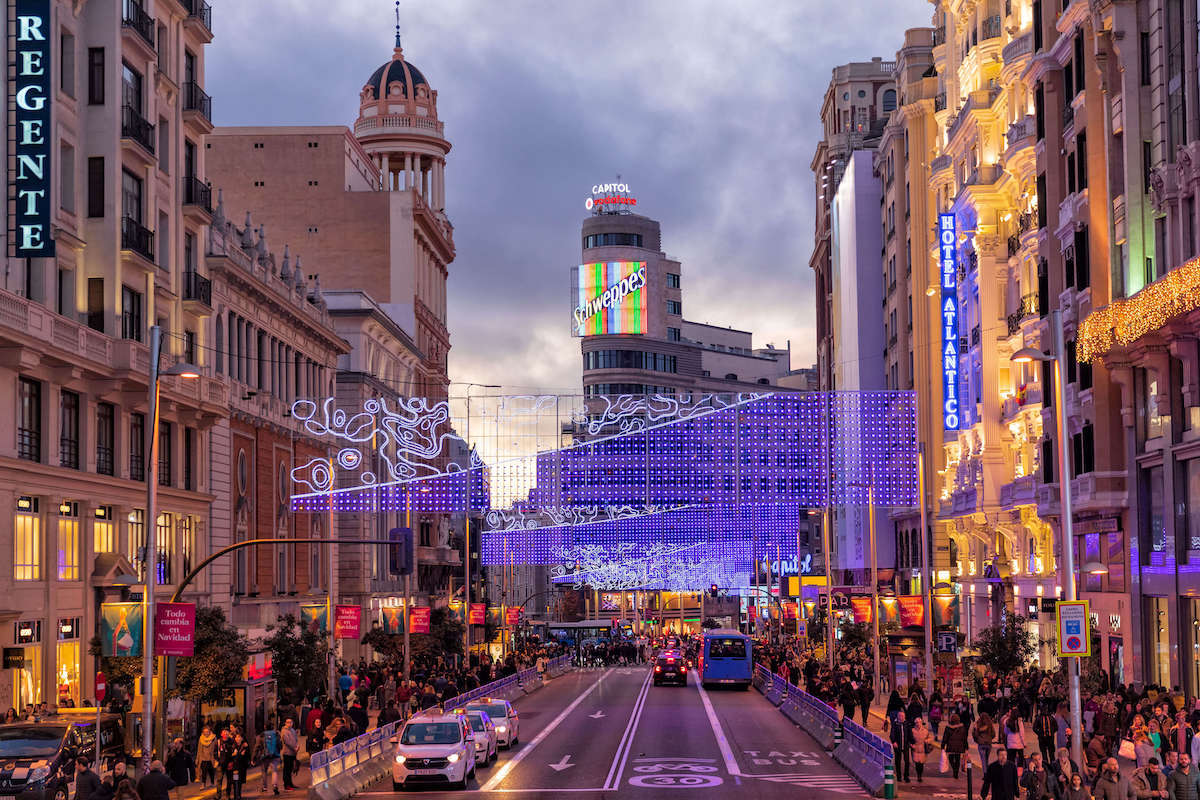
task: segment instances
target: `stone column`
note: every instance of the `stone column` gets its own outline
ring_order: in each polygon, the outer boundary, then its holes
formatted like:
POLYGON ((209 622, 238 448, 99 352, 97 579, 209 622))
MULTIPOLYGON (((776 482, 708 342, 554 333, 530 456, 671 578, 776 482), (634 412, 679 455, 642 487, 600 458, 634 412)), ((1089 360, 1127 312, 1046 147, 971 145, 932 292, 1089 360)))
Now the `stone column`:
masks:
POLYGON ((383 188, 386 191, 392 191, 392 178, 389 163, 389 156, 385 153, 382 157, 382 162, 381 166, 383 182, 384 183, 383 188))
POLYGON ((411 153, 406 153, 404 157, 405 159, 404 176, 404 184, 403 189, 407 190, 412 188, 413 183, 412 178, 413 162, 411 153))

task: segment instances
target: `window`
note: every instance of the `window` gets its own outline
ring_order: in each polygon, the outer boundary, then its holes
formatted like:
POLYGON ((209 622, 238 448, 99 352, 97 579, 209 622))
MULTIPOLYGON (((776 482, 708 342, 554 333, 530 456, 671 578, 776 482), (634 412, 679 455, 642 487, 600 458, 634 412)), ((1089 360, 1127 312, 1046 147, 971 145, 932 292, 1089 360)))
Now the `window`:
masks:
POLYGON ((122 215, 131 219, 139 224, 143 224, 143 180, 127 170, 122 170, 122 215))
POLYGON ((96 509, 93 524, 93 548, 96 553, 117 553, 117 546, 115 524, 113 520, 113 511, 111 506, 101 506, 96 509))
POLYGON ((1186 517, 1187 549, 1191 551, 1200 551, 1200 458, 1194 458, 1184 462, 1182 467, 1184 478, 1184 500, 1186 507, 1186 517))
POLYGON ((616 232, 612 233, 589 234, 584 237, 584 249, 607 246, 625 246, 642 248, 643 239, 641 234, 616 232))
POLYGON ((115 411, 115 407, 111 404, 102 402, 97 405, 96 430, 96 473, 104 475, 114 476, 115 411))
POLYGON ((1141 471, 1142 479, 1141 493, 1144 500, 1141 515, 1144 540, 1150 553, 1151 564, 1155 553, 1163 553, 1166 549, 1166 540, 1163 475, 1163 467, 1158 465, 1141 471))
POLYGON ((87 161, 87 216, 93 218, 100 218, 104 216, 105 204, 105 161, 103 157, 89 157, 87 161))
POLYGON ((122 62, 122 103, 136 112, 139 116, 143 115, 144 102, 143 75, 125 62, 122 62))
POLYGON ((103 105, 105 101, 105 48, 88 48, 88 103, 92 105, 103 105))
POLYGON ((585 370, 602 369, 635 369, 673 373, 677 371, 677 356, 651 352, 628 350, 599 350, 584 353, 584 366, 585 370))
POLYGON ((1077 182, 1078 188, 1082 191, 1088 187, 1086 133, 1081 133, 1077 136, 1076 143, 1076 162, 1078 175, 1077 182))
POLYGON ((1139 39, 1140 85, 1149 86, 1151 82, 1151 54, 1150 33, 1144 31, 1139 33, 1139 39))
POLYGON ((1143 141, 1142 146, 1143 189, 1144 194, 1150 193, 1151 189, 1151 175, 1153 171, 1153 158, 1152 143, 1149 141, 1143 141))
POLYGON ((171 260, 171 240, 168 232, 169 218, 166 212, 160 211, 158 216, 157 237, 157 241, 159 246, 158 259, 158 266, 165 270, 170 270, 171 260))
POLYGON ((730 380, 734 381, 738 380, 738 375, 735 373, 727 373, 724 377, 725 380, 730 380))
POLYGON ((79 447, 80 427, 80 396, 74 392, 63 390, 60 394, 60 466, 75 469, 80 469, 79 447))
POLYGON ((1187 60, 1186 53, 1187 25, 1184 0, 1167 0, 1164 4, 1164 20, 1163 29, 1166 36, 1166 66, 1165 85, 1167 89, 1167 153, 1174 153, 1187 142, 1187 119, 1186 96, 1192 89, 1186 64, 1187 60))
POLYGON ((74 215, 76 209, 75 186, 75 150, 73 146, 64 141, 60 141, 59 148, 60 181, 59 194, 60 208, 74 215))
POLYGON ((170 162, 171 142, 169 124, 167 119, 160 117, 157 125, 158 137, 158 167, 162 172, 170 174, 170 162))
POLYGON ((138 572, 139 578, 144 579, 144 572, 146 553, 145 510, 135 508, 130 513, 128 519, 129 543, 129 559, 138 572))
POLYGON ((666 300, 666 313, 672 315, 682 315, 682 306, 681 301, 673 300, 666 300))
POLYGON ((192 364, 196 364, 196 332, 193 330, 185 330, 183 335, 184 337, 184 358, 187 363, 192 364))
MULTIPOLYGON (((1045 95, 1043 85, 1039 82, 1036 87, 1035 92, 1035 121, 1036 137, 1039 141, 1045 138, 1045 95)), ((1035 27, 1035 36, 1038 30, 1035 27)))
POLYGON ((158 483, 163 486, 172 486, 172 455, 171 450, 172 434, 172 423, 159 420, 158 470, 158 483))
POLYGON ((178 521, 178 529, 182 563, 181 568, 185 576, 190 573, 193 567, 197 551, 196 522, 192 516, 181 516, 178 521))
POLYGON ((668 341, 681 341, 681 328, 669 327, 667 329, 667 337, 668 341))
POLYGON ((173 532, 172 515, 166 512, 158 513, 156 524, 155 555, 155 582, 159 585, 167 585, 172 582, 171 557, 173 532))
POLYGON ((187 272, 196 272, 196 238, 194 234, 190 232, 186 232, 184 236, 184 270, 187 272))
POLYGON ((186 426, 183 430, 183 484, 182 488, 189 491, 195 491, 194 476, 194 467, 193 463, 195 456, 195 430, 186 426))
POLYGON ((57 551, 57 579, 61 581, 76 581, 80 579, 80 540, 78 510, 78 502, 63 502, 59 508, 57 551))
POLYGON ((64 29, 60 34, 60 59, 59 63, 60 75, 60 88, 67 96, 75 98, 75 51, 76 39, 74 35, 64 29))
POLYGON ((681 275, 673 273, 666 273, 666 288, 679 289, 681 285, 680 280, 681 275))
POLYGON ((130 455, 129 472, 129 480, 140 481, 145 480, 145 415, 140 413, 134 413, 130 415, 129 438, 129 451, 130 455))
POLYGON ((57 273, 56 300, 55 310, 59 315, 75 317, 75 274, 73 270, 58 268, 57 273))
POLYGON ((143 338, 143 295, 127 286, 122 286, 122 338, 141 342, 143 338))
POLYGON ((1073 477, 1094 472, 1094 427, 1090 423, 1083 426, 1080 432, 1072 436, 1073 458, 1073 464, 1074 468, 1073 477))
POLYGON ((882 101, 882 112, 887 113, 893 111, 896 107, 896 92, 892 89, 888 89, 884 91, 882 101))
POLYGON ((38 497, 20 497, 17 501, 17 507, 14 516, 14 580, 36 581, 41 579, 41 535, 38 497))
POLYGON ((19 458, 36 462, 41 462, 42 411, 41 406, 41 383, 35 380, 22 377, 19 381, 17 440, 19 458))

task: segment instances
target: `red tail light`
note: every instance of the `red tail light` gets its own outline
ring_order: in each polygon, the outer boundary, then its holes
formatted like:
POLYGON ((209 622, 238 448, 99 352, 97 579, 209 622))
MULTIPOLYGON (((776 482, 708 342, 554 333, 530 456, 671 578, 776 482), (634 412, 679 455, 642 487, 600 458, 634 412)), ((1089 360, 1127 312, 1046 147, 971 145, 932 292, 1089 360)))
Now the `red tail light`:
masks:
POLYGON ((657 665, 654 668, 654 672, 659 673, 657 672, 661 672, 661 666, 657 665))
POLYGON ((686 672, 687 671, 685 666, 681 666, 679 670, 680 672, 685 674, 686 672))

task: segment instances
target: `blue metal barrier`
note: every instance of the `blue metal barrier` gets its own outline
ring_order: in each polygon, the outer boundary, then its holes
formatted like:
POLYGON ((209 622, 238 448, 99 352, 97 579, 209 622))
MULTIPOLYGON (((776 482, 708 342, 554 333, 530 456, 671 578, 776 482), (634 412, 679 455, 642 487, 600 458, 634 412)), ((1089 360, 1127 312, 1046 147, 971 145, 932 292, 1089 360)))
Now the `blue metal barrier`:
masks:
POLYGON ((894 753, 890 742, 870 732, 847 717, 842 720, 843 740, 833 751, 834 758, 853 774, 873 793, 877 793, 884 788, 886 773, 893 763, 894 753))

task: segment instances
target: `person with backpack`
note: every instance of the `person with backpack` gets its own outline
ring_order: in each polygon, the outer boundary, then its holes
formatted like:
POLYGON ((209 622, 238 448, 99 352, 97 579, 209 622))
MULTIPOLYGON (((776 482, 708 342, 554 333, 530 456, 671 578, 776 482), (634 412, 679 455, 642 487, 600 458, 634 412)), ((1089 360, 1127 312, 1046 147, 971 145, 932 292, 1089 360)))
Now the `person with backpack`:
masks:
POLYGON ((269 720, 266 729, 259 736, 256 742, 255 753, 255 761, 261 764, 262 770, 262 778, 261 793, 266 794, 269 782, 275 796, 280 794, 281 739, 273 720, 269 720))

